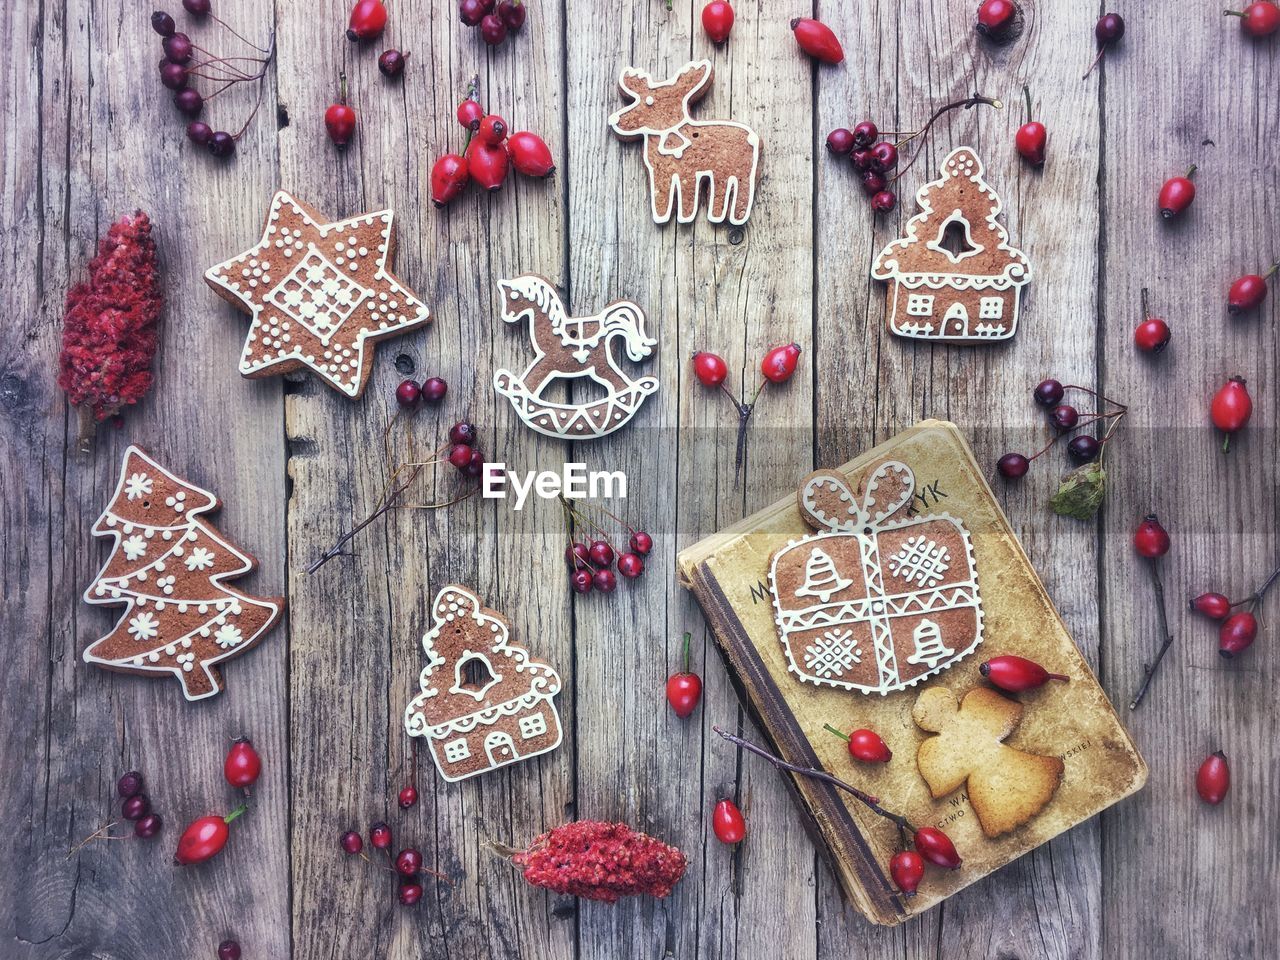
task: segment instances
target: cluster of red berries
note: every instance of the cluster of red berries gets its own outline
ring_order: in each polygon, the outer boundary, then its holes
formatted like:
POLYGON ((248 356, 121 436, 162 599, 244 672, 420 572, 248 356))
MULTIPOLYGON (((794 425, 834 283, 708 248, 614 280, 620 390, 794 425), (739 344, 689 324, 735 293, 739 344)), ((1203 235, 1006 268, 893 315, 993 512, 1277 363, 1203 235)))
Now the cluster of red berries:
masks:
POLYGON ((195 44, 186 33, 177 31, 173 15, 159 10, 152 12, 150 23, 160 37, 164 55, 159 64, 161 84, 174 92, 173 101, 176 109, 190 120, 186 132, 192 142, 205 147, 214 157, 227 158, 234 154, 237 142, 243 135, 261 103, 262 83, 274 53, 273 49, 263 49, 251 43, 211 13, 211 0, 182 0, 183 8, 194 17, 212 19, 262 56, 217 57, 195 44), (227 89, 244 82, 257 82, 259 86, 258 104, 238 132, 216 131, 208 124, 198 119, 206 105, 227 89), (207 97, 190 84, 196 77, 218 85, 207 97), (251 74, 246 71, 245 64, 255 64, 259 72, 251 74))
MULTIPOLYGON (((247 805, 243 803, 226 815, 214 814, 200 817, 190 823, 181 835, 174 858, 175 864, 188 865, 204 862, 215 856, 224 848, 229 837, 229 825, 247 810, 247 805)), ((234 740, 224 761, 224 777, 228 784, 248 795, 249 789, 259 778, 262 766, 260 757, 249 738, 239 737, 234 740)))
MULTIPOLYGON (((425 867, 422 853, 415 847, 405 847, 392 858, 391 847, 393 840, 392 828, 385 822, 379 821, 370 825, 368 833, 369 843, 374 849, 387 856, 390 862, 387 868, 398 880, 398 900, 402 905, 411 906, 419 902, 424 894, 422 875, 428 874, 439 879, 446 879, 438 872, 425 867)), ((364 840, 361 834, 354 830, 348 830, 341 835, 339 842, 341 849, 348 855, 359 856, 367 862, 371 862, 363 851, 364 840)), ((408 809, 416 804, 418 797, 417 789, 411 785, 402 788, 398 796, 398 804, 401 809, 408 809)))
POLYGON ((144 791, 143 774, 138 771, 129 771, 120 777, 117 783, 117 792, 121 799, 121 819, 133 822, 135 836, 145 839, 153 838, 161 832, 163 822, 160 815, 152 811, 149 797, 144 791))
POLYGON ((1222 657, 1231 659, 1249 648, 1259 634, 1259 620, 1256 612, 1267 592, 1280 576, 1280 570, 1270 576, 1258 590, 1242 600, 1233 602, 1225 594, 1213 592, 1201 594, 1190 601, 1190 609, 1220 623, 1219 632, 1219 652, 1222 657))
POLYGON ((911 842, 914 849, 907 848, 905 840, 905 831, 901 834, 904 846, 890 859, 890 875, 902 894, 909 897, 916 895, 918 887, 924 876, 926 861, 944 869, 953 870, 960 868, 962 861, 949 837, 941 829, 925 826, 913 830, 911 842))
MULTIPOLYGON (((349 19, 346 37, 353 42, 363 42, 379 38, 387 26, 388 14, 384 4, 379 0, 358 0, 353 7, 349 19)), ((346 147, 354 137, 358 120, 357 111, 348 103, 346 74, 341 72, 339 98, 327 107, 324 116, 325 129, 332 142, 339 147, 346 147)), ((404 70, 410 53, 393 48, 383 50, 378 59, 378 70, 386 77, 393 79, 400 77, 404 70)))
POLYGON ((465 476, 469 478, 479 477, 483 471, 484 457, 478 447, 478 434, 475 426, 468 421, 459 421, 450 428, 448 436, 450 447, 447 458, 449 463, 465 476))
POLYGON ((415 409, 421 400, 432 405, 442 402, 447 393, 448 385, 444 379, 439 377, 429 377, 420 384, 412 379, 406 379, 399 384, 396 391, 397 402, 402 408, 415 409))
POLYGON ((484 42, 492 47, 502 44, 510 32, 517 32, 525 25, 527 10, 522 0, 459 0, 459 15, 463 24, 473 27, 478 25, 484 42))
POLYGON ((1255 0, 1240 11, 1224 10, 1223 15, 1241 18, 1241 29, 1255 38, 1265 37, 1280 31, 1280 6, 1272 0, 1255 0))
POLYGON ((869 196, 872 209, 878 212, 888 212, 893 210, 896 204, 896 195, 888 189, 886 175, 898 164, 898 147, 887 140, 880 140, 877 126, 871 120, 863 120, 852 129, 838 128, 831 131, 826 138, 827 148, 835 155, 850 157, 854 167, 859 173, 864 191, 869 196))
POLYGON ((443 207, 459 195, 471 180, 487 191, 494 192, 501 188, 511 168, 524 176, 543 178, 551 176, 556 168, 548 145, 536 134, 526 131, 511 133, 505 120, 497 114, 486 114, 478 99, 478 80, 473 80, 466 98, 459 104, 456 114, 458 121, 468 132, 463 154, 448 153, 440 157, 433 165, 430 178, 432 202, 437 207, 443 207))
POLYGON ((1056 379, 1050 378, 1039 383, 1033 393, 1035 403, 1045 409, 1049 421, 1055 432, 1049 444, 1029 457, 1019 453, 1007 453, 999 459, 996 468, 1005 479, 1019 479, 1027 473, 1031 462, 1045 453, 1061 439, 1077 429, 1102 421, 1110 423, 1108 429, 1102 440, 1089 433, 1080 433, 1071 438, 1067 446, 1070 457, 1077 464, 1083 464, 1096 460, 1114 432, 1115 428, 1127 412, 1127 408, 1103 397, 1091 389, 1075 385, 1064 385, 1056 379), (1066 390, 1080 391, 1113 407, 1105 412, 1082 417, 1075 406, 1063 402, 1066 390))
MULTIPOLYGON (((619 553, 600 528, 591 522, 601 537, 589 543, 572 540, 565 550, 565 558, 569 570, 572 589, 578 594, 587 594, 594 590, 608 594, 616 589, 618 581, 614 571, 628 579, 638 579, 645 571, 645 558, 653 548, 652 538, 647 532, 631 528, 627 551, 619 553)), ((579 519, 585 519, 575 510, 562 503, 569 512, 579 519)))

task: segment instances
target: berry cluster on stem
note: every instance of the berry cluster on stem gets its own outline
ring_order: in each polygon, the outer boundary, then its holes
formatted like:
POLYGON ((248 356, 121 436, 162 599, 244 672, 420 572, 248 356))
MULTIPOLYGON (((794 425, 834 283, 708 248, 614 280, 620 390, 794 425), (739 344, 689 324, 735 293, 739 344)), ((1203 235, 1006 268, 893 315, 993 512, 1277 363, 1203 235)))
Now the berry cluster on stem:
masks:
POLYGON ((651 536, 643 530, 631 526, 599 504, 577 501, 580 507, 594 511, 600 516, 607 518, 629 531, 628 551, 616 549, 607 532, 600 524, 562 497, 558 501, 561 507, 567 542, 565 557, 569 571, 571 588, 577 593, 584 594, 594 591, 609 594, 616 590, 618 583, 614 569, 625 578, 634 580, 645 572, 645 559, 654 545, 651 536), (589 543, 576 539, 574 530, 580 526, 594 538, 589 543))

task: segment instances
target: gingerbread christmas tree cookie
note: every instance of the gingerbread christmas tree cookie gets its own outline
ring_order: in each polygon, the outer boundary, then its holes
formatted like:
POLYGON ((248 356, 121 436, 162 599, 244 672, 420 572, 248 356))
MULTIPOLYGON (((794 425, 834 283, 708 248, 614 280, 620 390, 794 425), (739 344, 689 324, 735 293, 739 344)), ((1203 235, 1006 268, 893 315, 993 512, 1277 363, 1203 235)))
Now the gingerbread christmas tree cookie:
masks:
POLYGON ((691 116, 690 105, 703 97, 709 89, 714 74, 709 60, 690 61, 668 80, 656 81, 646 72, 630 67, 621 73, 618 86, 629 103, 610 117, 610 128, 622 139, 644 141, 644 162, 649 174, 652 217, 658 224, 669 222, 674 209, 681 224, 695 220, 705 182, 707 198, 707 218, 714 223, 745 224, 751 213, 758 175, 761 138, 755 131, 741 123, 725 120, 696 120, 691 116))
POLYGON ((873 264, 872 277, 891 283, 886 308, 886 322, 891 332, 905 337, 963 343, 978 343, 1012 338, 1018 326, 1021 290, 1032 278, 1027 256, 1009 244, 1008 232, 999 220, 1001 200, 984 178, 982 163, 970 147, 958 147, 944 159, 939 179, 926 183, 915 196, 921 211, 908 222, 904 236, 888 244, 873 264))
POLYGON ((553 750, 561 744, 562 730, 553 697, 561 690, 561 678, 551 666, 531 658, 527 650, 511 642, 509 623, 496 611, 483 607, 477 595, 462 586, 450 585, 441 589, 433 602, 431 628, 421 640, 428 661, 419 678, 420 691, 406 707, 405 724, 408 735, 425 737, 441 776, 448 781, 460 780, 553 750))
POLYGON ((966 785, 966 794, 985 835, 993 838, 1025 824, 1049 803, 1061 782, 1065 763, 1058 757, 1033 754, 1003 744, 1022 719, 1023 705, 982 686, 969 691, 958 704, 953 692, 941 686, 922 691, 913 708, 913 720, 924 730, 938 734, 920 743, 916 765, 935 799, 941 798, 966 785))
POLYGON ((249 250, 206 271, 206 282, 224 299, 250 314, 252 321, 239 364, 241 374, 251 378, 279 375, 303 368, 311 369, 329 386, 351 398, 360 397, 372 369, 375 342, 425 325, 431 317, 425 305, 391 271, 396 245, 392 210, 384 210, 333 222, 281 190, 274 196, 261 240, 249 250))
POLYGON ((799 492, 800 514, 818 533, 791 542, 770 558, 769 583, 777 628, 791 672, 804 682, 882 695, 909 687, 948 668, 973 651, 982 640, 983 615, 970 536, 963 522, 945 513, 911 515, 915 477, 902 462, 887 460, 874 467, 855 493, 841 473, 820 470, 803 479, 799 492))
POLYGON ((172 675, 181 682, 187 700, 198 700, 218 694, 223 687, 219 664, 246 652, 259 643, 284 610, 284 599, 256 597, 239 592, 224 583, 255 569, 256 561, 229 541, 201 516, 219 508, 215 495, 175 476, 136 446, 130 446, 125 454, 119 482, 109 504, 93 527, 93 535, 114 538, 112 552, 83 598, 91 604, 128 605, 115 629, 86 648, 83 660, 111 670, 148 675, 172 675))

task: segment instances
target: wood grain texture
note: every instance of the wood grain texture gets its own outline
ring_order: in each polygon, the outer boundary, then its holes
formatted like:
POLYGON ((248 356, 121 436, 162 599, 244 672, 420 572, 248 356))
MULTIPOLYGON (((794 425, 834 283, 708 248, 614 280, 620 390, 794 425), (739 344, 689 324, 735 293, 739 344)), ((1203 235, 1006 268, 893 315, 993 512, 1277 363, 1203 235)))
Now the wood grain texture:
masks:
MULTIPOLYGON (((10 556, 0 631, 18 653, 0 679, 3 727, 17 759, 0 773, 0 796, 17 821, 4 842, 0 954, 20 958, 197 956, 234 934, 253 957, 334 957, 1136 957, 1187 953, 1261 957, 1280 934, 1267 894, 1276 885, 1275 660, 1265 637, 1242 659, 1220 663, 1210 626, 1181 612, 1186 595, 1215 587, 1243 596, 1277 560, 1276 300, 1253 316, 1228 321, 1221 305, 1230 278, 1276 259, 1277 44, 1249 42, 1218 10, 1124 9, 1130 33, 1086 82, 1096 8, 1028 1, 1025 35, 1001 48, 974 37, 971 4, 876 1, 796 7, 741 0, 730 44, 712 48, 699 25, 700 0, 615 5, 531 0, 526 31, 493 50, 459 22, 453 3, 396 0, 384 40, 362 47, 342 38, 350 4, 218 0, 218 14, 250 36, 280 42, 263 109, 226 165, 193 148, 154 73, 160 49, 144 8, 114 0, 5 4, 0 214, 10 332, 0 347, 0 534, 10 556), (1082 650, 1114 701, 1126 703, 1157 640, 1150 587, 1128 543, 1133 524, 1154 506, 1175 535, 1164 565, 1177 644, 1131 727, 1152 769, 1146 791, 898 929, 871 928, 845 907, 773 771, 742 762, 709 732, 713 723, 753 733, 690 598, 673 583, 676 550, 775 500, 815 465, 840 463, 926 415, 959 422, 983 464, 1046 438, 1029 389, 1046 374, 1111 392, 1134 410, 1108 461, 1116 486, 1099 522, 1059 520, 1045 506, 1066 460, 1046 455, 1020 486, 996 486, 1004 509, 1082 650), (218 525, 262 561, 245 590, 289 593, 289 621, 227 672, 227 693, 193 709, 170 683, 94 671, 79 655, 115 618, 79 602, 106 549, 88 535, 133 441, 224 499, 218 525), (203 287, 202 270, 255 241, 272 191, 282 185, 334 217, 392 205, 399 225, 398 271, 434 311, 429 328, 382 344, 365 399, 354 405, 308 378, 246 382, 234 372, 247 322, 203 287), (609 597, 572 598, 564 581, 560 509, 472 499, 444 511, 392 511, 314 576, 305 567, 379 501, 398 355, 451 383, 446 405, 393 423, 393 457, 431 450, 460 416, 479 424, 485 453, 523 471, 577 460, 629 474, 622 516, 656 537, 647 575, 609 597), (911 195, 953 145, 977 146, 1035 272, 1017 339, 991 350, 908 344, 883 333, 883 290, 866 276, 873 256, 914 211, 911 195), (431 595, 449 580, 473 586, 537 655, 561 667, 567 738, 558 752, 469 783, 446 785, 403 731, 402 708, 416 686, 431 595), (524 271, 552 277, 579 313, 626 296, 645 307, 661 348, 643 367, 664 383, 625 430, 596 443, 562 443, 529 433, 490 387, 494 368, 527 363, 526 333, 499 322, 495 280, 524 271), (155 393, 83 457, 76 452, 76 419, 52 381, 64 298, 109 222, 137 206, 155 220, 169 297, 155 393), (661 73, 702 55, 714 60, 716 81, 697 113, 749 122, 764 138, 758 204, 746 229, 651 224, 640 151, 608 133, 618 69, 631 63, 661 73), (573 816, 625 819, 688 850, 690 871, 669 900, 604 907, 536 892, 484 847, 490 838, 517 844, 573 816), (472 190, 444 212, 429 206, 431 160, 463 143, 452 109, 475 73, 484 103, 550 142, 560 169, 550 182, 516 181, 491 198, 472 190), (892 215, 873 219, 850 169, 822 148, 827 130, 868 116, 890 129, 914 129, 935 106, 978 89, 1006 107, 953 113, 938 124, 892 215), (182 873, 167 865, 181 822, 234 801, 218 772, 228 734, 251 733, 267 761, 253 810, 220 860, 182 873), (689 377, 688 353, 712 348, 728 359, 736 390, 753 391, 763 350, 794 338, 806 348, 795 380, 765 393, 750 425, 745 468, 734 471, 734 412, 689 377), (391 877, 337 852, 337 834, 382 818, 451 877, 412 912, 397 907, 391 877), (66 861, 67 848, 115 814, 114 778, 142 767, 167 828, 160 841, 99 844, 66 861), (1204 422, 1207 397, 1231 372, 1246 374, 1258 405, 1250 429, 1224 458, 1204 422), (675 720, 660 698, 686 628, 707 690, 691 721, 675 720), (844 38, 846 63, 820 68, 796 53, 787 20, 817 12, 844 38), (1143 284, 1175 329, 1175 345, 1155 362, 1134 355, 1130 339, 1143 284), (1025 81, 1050 132, 1048 166, 1032 172, 1012 152, 1025 81), (1232 759, 1236 782, 1224 808, 1200 806, 1190 780, 1202 756, 1220 745, 1232 759), (1162 225, 1153 209, 1160 181, 1200 161, 1200 197, 1182 222, 1162 225), (361 129, 346 153, 329 145, 320 118, 346 70, 361 129), (750 839, 733 851, 711 837, 706 815, 724 790, 750 817, 750 839), (402 83, 386 83, 374 64, 385 45, 412 51, 402 83), (393 798, 411 780, 423 799, 403 812, 393 798)), ((463 489, 453 470, 430 467, 409 503, 446 501, 463 489)), ((250 110, 253 92, 235 89, 208 110, 232 130, 250 110)), ((169 4, 196 41, 221 51, 237 45, 215 24, 196 24, 169 4)))

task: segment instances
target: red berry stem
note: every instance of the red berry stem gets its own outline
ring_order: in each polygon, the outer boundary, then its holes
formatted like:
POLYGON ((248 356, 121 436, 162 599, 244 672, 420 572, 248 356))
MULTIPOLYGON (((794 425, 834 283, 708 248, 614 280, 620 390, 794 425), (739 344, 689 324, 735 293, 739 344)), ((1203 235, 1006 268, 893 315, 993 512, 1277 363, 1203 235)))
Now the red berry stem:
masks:
POLYGON ((850 737, 833 726, 828 723, 824 723, 824 729, 835 735, 847 743, 850 743, 850 737))
MULTIPOLYGON (((479 101, 479 77, 476 73, 468 82, 466 93, 464 99, 467 100, 479 101)), ((469 146, 476 131, 468 125, 462 154, 466 156, 466 150, 469 146)))
POLYGON ((1026 110, 1026 122, 1028 123, 1032 122, 1033 118, 1032 101, 1028 85, 1024 83, 1024 87, 1023 87, 1026 110))
POLYGON ((922 141, 909 161, 899 168, 897 173, 887 181, 891 184, 903 176, 919 158, 923 152, 927 135, 934 123, 947 112, 959 108, 970 109, 978 105, 988 105, 999 109, 1003 106, 1000 100, 987 97, 975 92, 972 96, 961 100, 946 104, 936 109, 921 129, 915 133, 895 143, 894 146, 899 149, 911 141, 918 138, 922 141))
POLYGON ((1174 639, 1168 624, 1164 590, 1157 559, 1152 560, 1149 565, 1156 598, 1157 610, 1162 642, 1155 658, 1149 665, 1144 665, 1144 676, 1140 686, 1129 705, 1131 711, 1136 709, 1143 700, 1162 661, 1172 644, 1174 639))
POLYGON ((795 765, 788 762, 759 746, 724 730, 715 724, 712 728, 718 735, 741 748, 766 760, 779 769, 823 781, 849 793, 878 815, 891 821, 901 830, 907 830, 915 833, 916 829, 903 815, 895 813, 881 806, 878 798, 870 795, 846 782, 823 770, 795 765))
POLYGON ((686 631, 683 635, 682 650, 683 648, 683 673, 690 673, 691 651, 691 631, 686 631))

